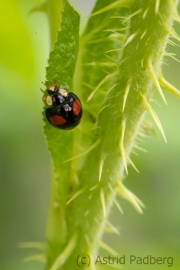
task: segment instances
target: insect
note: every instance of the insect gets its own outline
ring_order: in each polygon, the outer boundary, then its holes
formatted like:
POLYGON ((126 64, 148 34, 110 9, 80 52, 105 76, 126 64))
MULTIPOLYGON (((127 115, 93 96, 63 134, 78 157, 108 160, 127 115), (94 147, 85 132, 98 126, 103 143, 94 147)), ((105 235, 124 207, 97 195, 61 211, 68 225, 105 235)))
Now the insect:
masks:
POLYGON ((45 98, 45 92, 43 91, 44 92, 43 101, 48 105, 51 107, 46 108, 45 112, 48 122, 53 126, 57 128, 67 130, 72 129, 77 126, 80 122, 82 115, 82 107, 80 99, 73 93, 71 92, 67 93, 69 92, 67 90, 56 85, 50 85, 47 90, 48 95, 45 98))

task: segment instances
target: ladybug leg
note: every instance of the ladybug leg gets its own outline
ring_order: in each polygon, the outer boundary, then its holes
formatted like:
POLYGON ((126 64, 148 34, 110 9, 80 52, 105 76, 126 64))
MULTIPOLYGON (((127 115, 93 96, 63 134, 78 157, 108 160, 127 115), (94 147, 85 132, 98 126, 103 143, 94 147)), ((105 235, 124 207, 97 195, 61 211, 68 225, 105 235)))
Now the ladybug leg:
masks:
POLYGON ((43 82, 41 82, 44 86, 46 86, 47 89, 48 85, 43 82))
POLYGON ((43 93, 42 101, 45 103, 46 103, 45 92, 41 87, 40 89, 43 93))

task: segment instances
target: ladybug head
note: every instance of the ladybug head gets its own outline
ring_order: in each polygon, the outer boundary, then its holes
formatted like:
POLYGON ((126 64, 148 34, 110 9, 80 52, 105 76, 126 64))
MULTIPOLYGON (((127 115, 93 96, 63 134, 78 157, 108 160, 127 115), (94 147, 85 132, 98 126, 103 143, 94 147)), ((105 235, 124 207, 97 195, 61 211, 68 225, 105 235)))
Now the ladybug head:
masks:
POLYGON ((50 85, 50 86, 47 90, 48 94, 52 96, 53 95, 57 94, 59 91, 59 87, 58 86, 50 85))

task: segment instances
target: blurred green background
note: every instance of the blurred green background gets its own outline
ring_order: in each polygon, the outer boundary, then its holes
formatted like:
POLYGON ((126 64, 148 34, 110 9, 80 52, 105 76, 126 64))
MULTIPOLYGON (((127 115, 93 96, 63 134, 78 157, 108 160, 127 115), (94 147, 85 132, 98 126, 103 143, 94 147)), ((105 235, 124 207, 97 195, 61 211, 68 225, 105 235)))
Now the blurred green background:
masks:
MULTIPOLYGON (((23 263, 23 258, 37 253, 35 250, 25 250, 18 247, 19 242, 38 241, 45 241, 46 227, 50 189, 51 163, 42 129, 43 125, 42 116, 42 93, 40 92, 41 82, 45 80, 45 69, 50 48, 48 25, 46 15, 42 13, 29 14, 30 10, 42 1, 34 0, 24 1, 20 0, 1 1, 0 18, 0 53, 0 143, 0 270, 26 270, 30 269, 39 270, 43 269, 43 264, 36 262, 23 263)), ((138 156, 132 155, 133 161, 140 171, 140 175, 129 167, 129 174, 125 181, 126 186, 136 194, 146 205, 143 215, 138 214, 129 203, 122 200, 120 202, 124 212, 122 216, 114 206, 110 218, 111 222, 120 229, 121 235, 117 236, 109 234, 104 236, 104 241, 112 246, 119 255, 124 255, 128 258, 129 254, 142 257, 148 255, 164 257, 172 256, 174 260, 172 270, 180 269, 180 141, 179 137, 180 131, 180 99, 165 92, 168 106, 164 105, 159 97, 158 93, 154 94, 161 108, 154 102, 153 106, 161 121, 167 138, 168 143, 165 144, 153 121, 147 114, 147 118, 153 123, 159 139, 152 137, 145 139, 141 146, 147 149, 148 153, 138 151, 138 156)), ((180 90, 180 63, 166 58, 168 64, 163 66, 165 77, 180 90)), ((94 1, 73 0, 71 2, 82 15, 82 27, 85 21, 85 16, 89 14, 94 1)), ((126 263, 125 269, 169 269, 168 265, 147 266, 126 263)), ((180 51, 179 47, 168 46, 168 51, 176 53, 180 60, 180 51)), ((175 24, 176 31, 180 34, 180 25, 175 24)), ((99 254, 107 255, 107 252, 100 250, 99 254)))

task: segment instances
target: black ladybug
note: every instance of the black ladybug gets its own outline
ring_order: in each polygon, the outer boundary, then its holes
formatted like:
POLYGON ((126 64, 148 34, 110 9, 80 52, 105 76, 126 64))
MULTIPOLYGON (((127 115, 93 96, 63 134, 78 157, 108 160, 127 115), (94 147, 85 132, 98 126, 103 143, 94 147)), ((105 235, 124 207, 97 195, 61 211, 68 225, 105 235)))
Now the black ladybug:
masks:
POLYGON ((60 129, 71 129, 77 126, 80 122, 82 115, 82 106, 80 100, 74 93, 70 92, 68 93, 66 89, 61 89, 57 86, 51 86, 47 89, 47 93, 49 94, 46 98, 46 103, 52 107, 46 108, 45 112, 48 122, 53 126, 60 129))

